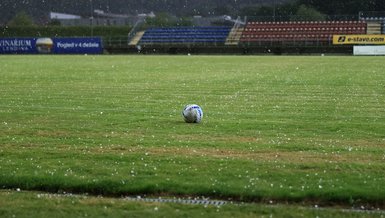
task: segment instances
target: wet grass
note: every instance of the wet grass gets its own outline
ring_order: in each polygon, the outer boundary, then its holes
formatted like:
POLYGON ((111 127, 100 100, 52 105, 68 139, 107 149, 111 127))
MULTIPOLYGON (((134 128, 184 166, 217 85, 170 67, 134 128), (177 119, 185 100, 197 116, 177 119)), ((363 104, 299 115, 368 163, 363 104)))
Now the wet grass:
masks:
POLYGON ((207 205, 190 205, 174 203, 147 202, 139 201, 130 201, 124 198, 92 197, 93 196, 60 195, 37 192, 17 192, 6 190, 0 191, 0 215, 3 217, 272 217, 365 217, 380 217, 384 215, 379 211, 365 211, 343 210, 337 208, 326 210, 322 208, 313 207, 311 208, 300 205, 290 205, 280 204, 276 205, 250 204, 226 204, 221 206, 207 205), (15 204, 19 205, 17 209, 13 208, 15 204))
POLYGON ((109 196, 148 195, 197 196, 253 202, 281 202, 378 208, 385 208, 385 152, 385 78, 383 57, 280 57, 184 56, 0 56, 0 188, 7 189, 38 190, 42 191, 84 193, 109 196), (180 114, 184 104, 197 103, 204 109, 203 123, 197 125, 185 124, 180 114))

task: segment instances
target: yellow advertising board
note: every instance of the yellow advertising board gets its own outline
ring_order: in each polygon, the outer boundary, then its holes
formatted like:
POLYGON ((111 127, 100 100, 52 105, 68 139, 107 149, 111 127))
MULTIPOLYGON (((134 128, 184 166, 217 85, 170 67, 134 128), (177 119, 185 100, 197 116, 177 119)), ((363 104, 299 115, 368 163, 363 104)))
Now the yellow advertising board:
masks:
POLYGON ((333 44, 336 45, 346 45, 351 44, 349 45, 355 44, 360 45, 358 44, 375 45, 381 45, 385 44, 385 35, 365 34, 366 35, 333 35, 333 44))

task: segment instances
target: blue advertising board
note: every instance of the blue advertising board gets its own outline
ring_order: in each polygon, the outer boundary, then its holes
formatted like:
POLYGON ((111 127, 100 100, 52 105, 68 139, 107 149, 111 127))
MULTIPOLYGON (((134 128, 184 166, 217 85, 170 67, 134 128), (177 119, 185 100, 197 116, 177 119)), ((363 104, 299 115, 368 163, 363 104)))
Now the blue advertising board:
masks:
POLYGON ((53 38, 53 53, 58 54, 97 54, 102 52, 102 43, 100 38, 53 38))
POLYGON ((103 52, 102 40, 98 37, 94 37, 90 38, 0 38, 0 54, 64 54, 99 54, 103 52))
POLYGON ((37 52, 36 43, 36 38, 0 38, 0 54, 28 54, 39 53, 37 52))

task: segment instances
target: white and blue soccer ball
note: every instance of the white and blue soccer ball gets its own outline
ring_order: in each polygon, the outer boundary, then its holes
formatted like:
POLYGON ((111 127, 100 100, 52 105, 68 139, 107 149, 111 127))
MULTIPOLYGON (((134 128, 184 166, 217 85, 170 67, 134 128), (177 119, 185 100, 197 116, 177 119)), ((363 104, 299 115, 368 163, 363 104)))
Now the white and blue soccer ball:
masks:
POLYGON ((195 104, 188 104, 190 105, 186 105, 182 112, 183 117, 185 121, 185 122, 190 123, 200 123, 203 117, 203 112, 200 106, 199 106, 195 104))

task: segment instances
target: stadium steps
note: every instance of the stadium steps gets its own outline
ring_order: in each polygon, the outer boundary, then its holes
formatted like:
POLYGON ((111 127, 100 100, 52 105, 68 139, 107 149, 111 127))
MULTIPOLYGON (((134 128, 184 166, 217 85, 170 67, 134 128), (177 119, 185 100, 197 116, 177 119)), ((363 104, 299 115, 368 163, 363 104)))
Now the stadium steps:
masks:
POLYGON ((236 27, 238 28, 234 28, 230 31, 229 35, 226 40, 225 45, 238 45, 239 42, 243 32, 244 28, 242 27, 236 27))
POLYGON ((381 22, 379 21, 367 21, 367 34, 381 34, 381 22))
POLYGON ((384 34, 385 34, 385 22, 383 22, 382 25, 381 29, 382 29, 381 33, 384 34))
POLYGON ((129 43, 129 45, 134 46, 136 46, 142 37, 144 35, 145 31, 140 31, 138 32, 137 32, 135 36, 133 38, 129 43))

